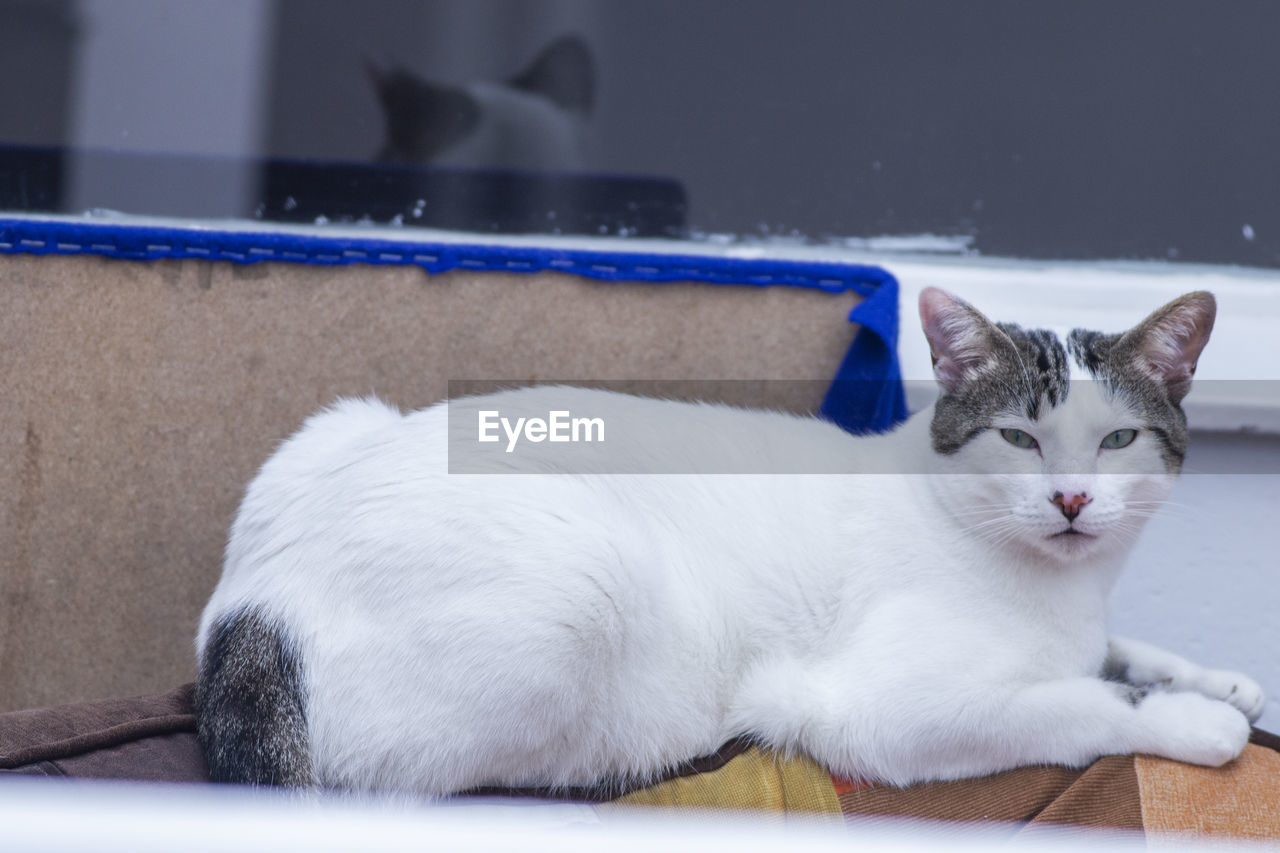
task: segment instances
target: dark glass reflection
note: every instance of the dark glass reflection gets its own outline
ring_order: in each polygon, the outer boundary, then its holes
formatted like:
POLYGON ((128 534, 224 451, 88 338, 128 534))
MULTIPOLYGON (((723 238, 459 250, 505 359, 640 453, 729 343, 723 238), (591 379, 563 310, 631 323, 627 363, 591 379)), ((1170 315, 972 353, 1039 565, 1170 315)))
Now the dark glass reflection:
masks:
POLYGON ((879 235, 935 235, 933 245, 988 254, 1048 258, 1152 258, 1280 267, 1280 102, 1280 52, 1274 49, 1280 5, 1260 0, 1216 4, 1195 0, 1083 0, 1073 3, 799 0, 527 0, 219 0, 0 0, 0 70, 13 93, 0 117, 0 208, 77 213, 93 209, 180 216, 258 218, 299 222, 369 222, 472 230, 852 243, 879 235))

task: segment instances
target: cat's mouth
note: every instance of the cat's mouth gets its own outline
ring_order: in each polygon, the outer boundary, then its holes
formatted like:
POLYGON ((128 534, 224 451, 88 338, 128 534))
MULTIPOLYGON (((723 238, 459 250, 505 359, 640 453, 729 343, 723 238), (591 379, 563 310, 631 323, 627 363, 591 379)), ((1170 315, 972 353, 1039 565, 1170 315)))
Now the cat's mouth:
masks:
POLYGON ((1073 527, 1069 527, 1065 529, 1049 536, 1048 538, 1053 539, 1072 536, 1080 536, 1088 538, 1094 538, 1093 534, 1086 533, 1073 527))

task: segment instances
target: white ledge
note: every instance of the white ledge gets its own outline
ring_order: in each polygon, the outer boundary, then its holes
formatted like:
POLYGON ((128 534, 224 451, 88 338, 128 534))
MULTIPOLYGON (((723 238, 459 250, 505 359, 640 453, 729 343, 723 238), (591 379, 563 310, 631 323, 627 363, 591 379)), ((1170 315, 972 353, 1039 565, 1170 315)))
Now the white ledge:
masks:
POLYGON ((1192 429, 1280 434, 1280 272, 1225 267, 1183 266, 1171 264, 1047 263, 966 259, 885 259, 880 262, 898 277, 901 287, 901 326, 900 353, 906 380, 927 379, 931 374, 928 348, 916 321, 916 301, 921 288, 937 285, 967 300, 994 320, 1009 320, 1025 326, 1049 328, 1062 332, 1079 327, 1113 333, 1131 327, 1156 308, 1179 295, 1196 290, 1213 291, 1219 304, 1213 336, 1199 362, 1195 384, 1184 405, 1192 429))

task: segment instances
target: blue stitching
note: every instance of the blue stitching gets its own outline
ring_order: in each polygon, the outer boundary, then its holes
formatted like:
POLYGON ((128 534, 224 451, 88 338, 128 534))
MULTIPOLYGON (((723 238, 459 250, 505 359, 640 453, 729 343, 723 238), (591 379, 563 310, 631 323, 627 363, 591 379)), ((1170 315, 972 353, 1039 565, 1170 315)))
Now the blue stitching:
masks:
POLYGON ((136 260, 186 257, 253 263, 268 259, 330 265, 358 262, 378 264, 417 264, 433 274, 457 268, 533 272, 551 269, 607 280, 635 280, 661 282, 685 280, 715 284, 799 286, 837 292, 852 290, 867 295, 894 279, 879 267, 835 263, 772 261, 631 252, 554 249, 531 247, 419 244, 312 234, 261 233, 55 220, 36 220, 0 217, 0 251, 73 254, 86 253, 136 260))

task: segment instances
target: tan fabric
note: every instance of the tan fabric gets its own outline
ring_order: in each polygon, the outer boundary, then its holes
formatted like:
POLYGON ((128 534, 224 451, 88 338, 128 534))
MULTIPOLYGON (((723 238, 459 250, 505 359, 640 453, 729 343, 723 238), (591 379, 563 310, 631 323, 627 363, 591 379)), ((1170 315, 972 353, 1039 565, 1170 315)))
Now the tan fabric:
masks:
POLYGON ((1144 828, 1134 760, 1133 756, 1110 756, 1099 760, 1079 774, 1071 784, 1029 820, 1032 826, 1066 824, 1091 827, 1096 829, 1109 828, 1138 832, 1144 828))
POLYGON ((1139 830, 1143 827, 1132 757, 1116 756, 1102 759, 1083 771, 1059 767, 1026 767, 978 779, 929 783, 903 788, 883 786, 855 787, 839 796, 845 816, 865 821, 875 818, 918 818, 940 821, 994 821, 1033 825, 1060 824, 1139 830))
POLYGON ((198 615, 218 576, 226 532, 245 484, 277 443, 314 410, 341 395, 376 394, 409 409, 442 399, 449 379, 793 379, 813 382, 738 388, 750 403, 797 409, 814 409, 856 331, 846 318, 857 297, 795 288, 600 283, 563 274, 450 273, 431 277, 415 267, 236 265, 196 261, 133 263, 95 257, 0 256, 0 695, 0 710, 160 691, 194 676, 192 643, 198 615))
POLYGON ((1280 753, 1251 743, 1240 758, 1221 768, 1204 768, 1146 756, 1136 757, 1143 821, 1150 836, 1212 835, 1254 839, 1280 840, 1280 753))
POLYGON ((686 809, 749 810, 779 815, 830 816, 837 819, 842 812, 830 774, 808 758, 782 758, 773 753, 752 747, 715 771, 675 779, 627 795, 596 807, 603 814, 614 814, 618 810, 641 806, 686 809))

